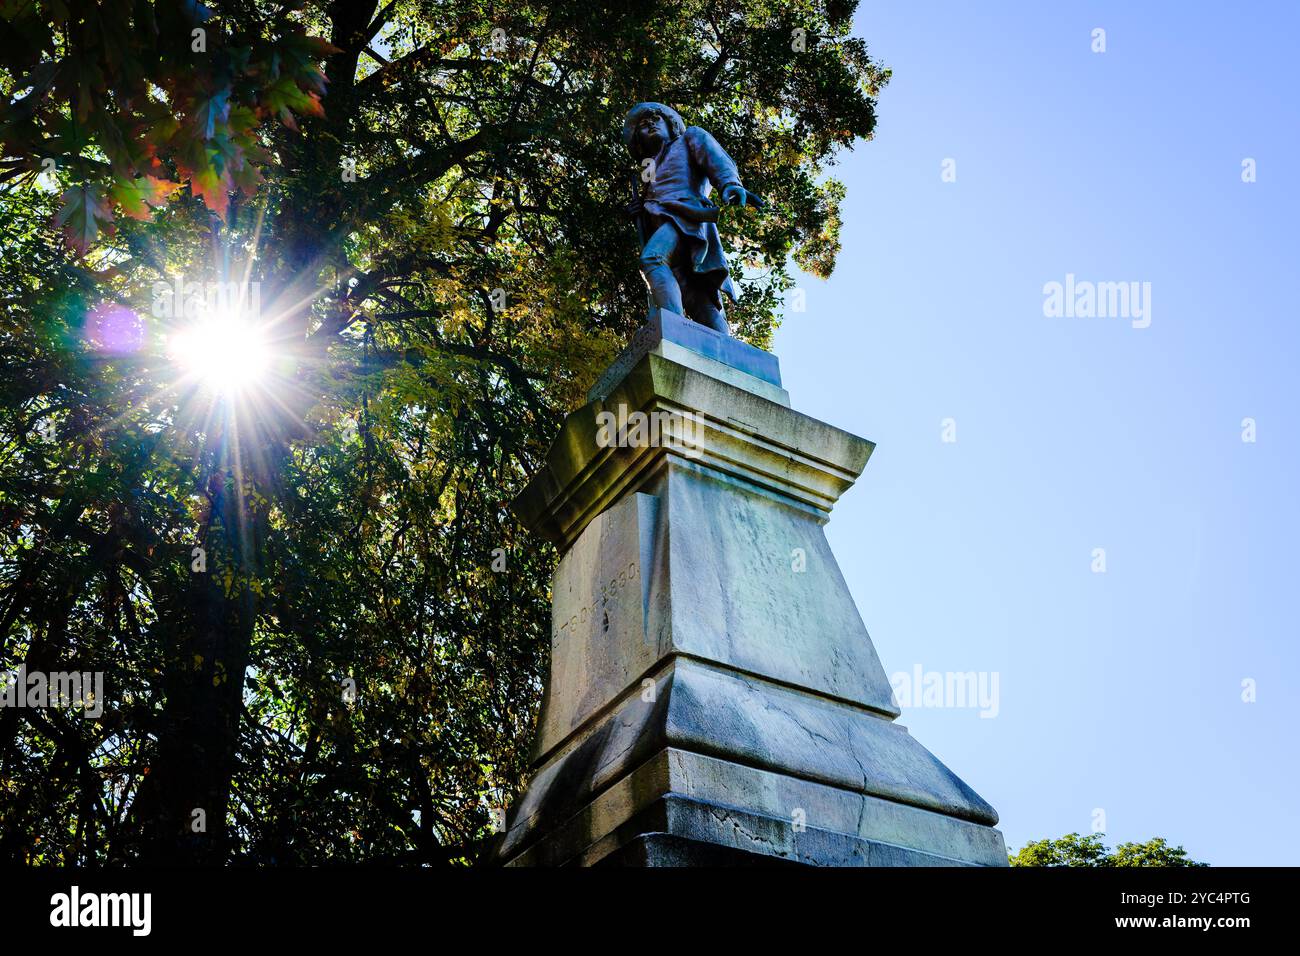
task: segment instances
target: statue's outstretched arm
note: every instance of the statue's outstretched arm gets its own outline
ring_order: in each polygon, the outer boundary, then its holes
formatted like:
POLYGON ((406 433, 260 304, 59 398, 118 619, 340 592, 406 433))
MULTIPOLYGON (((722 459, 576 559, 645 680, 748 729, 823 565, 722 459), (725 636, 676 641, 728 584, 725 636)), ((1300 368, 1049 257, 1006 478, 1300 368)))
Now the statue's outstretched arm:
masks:
POLYGON ((712 135, 700 127, 688 127, 684 133, 692 161, 704 170, 711 184, 718 192, 725 204, 729 200, 728 187, 734 187, 739 192, 734 201, 742 205, 747 204, 759 209, 765 205, 757 195, 744 189, 736 164, 712 135))

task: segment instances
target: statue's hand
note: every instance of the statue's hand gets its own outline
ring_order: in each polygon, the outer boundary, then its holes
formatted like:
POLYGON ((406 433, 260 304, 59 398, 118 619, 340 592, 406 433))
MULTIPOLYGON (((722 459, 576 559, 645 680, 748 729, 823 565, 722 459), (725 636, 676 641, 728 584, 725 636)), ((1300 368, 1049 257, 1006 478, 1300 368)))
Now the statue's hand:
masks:
POLYGON ((630 219, 634 218, 643 211, 643 200, 639 197, 623 207, 624 214, 630 219))
POLYGON ((722 192, 722 197, 724 204, 731 205, 742 206, 746 205, 747 199, 747 194, 744 188, 736 184, 732 184, 725 187, 722 192))
POLYGON ((744 206, 748 205, 758 210, 763 209, 765 204, 757 194, 748 191, 736 184, 725 186, 722 192, 723 203, 729 205, 744 206))

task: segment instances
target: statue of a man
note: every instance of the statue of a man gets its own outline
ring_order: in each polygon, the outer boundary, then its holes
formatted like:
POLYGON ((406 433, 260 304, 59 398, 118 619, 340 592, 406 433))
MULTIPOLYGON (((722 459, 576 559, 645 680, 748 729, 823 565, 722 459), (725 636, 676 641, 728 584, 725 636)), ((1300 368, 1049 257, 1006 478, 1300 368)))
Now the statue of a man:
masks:
POLYGON ((762 206, 760 199, 742 187, 735 163, 711 135, 699 127, 686 127, 678 112, 657 102, 638 103, 625 117, 622 134, 626 147, 643 168, 641 192, 625 210, 636 220, 643 247, 639 265, 655 306, 682 315, 724 334, 729 334, 721 297, 724 292, 735 302, 736 294, 716 227, 718 208, 708 198, 712 189, 719 189, 724 204, 762 206))

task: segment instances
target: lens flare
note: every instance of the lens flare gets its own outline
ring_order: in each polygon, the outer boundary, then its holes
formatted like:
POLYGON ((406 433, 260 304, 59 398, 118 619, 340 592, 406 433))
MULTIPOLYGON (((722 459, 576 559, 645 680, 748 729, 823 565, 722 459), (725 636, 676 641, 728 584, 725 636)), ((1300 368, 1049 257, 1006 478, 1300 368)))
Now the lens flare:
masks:
POLYGON ((139 350, 144 343, 145 327, 143 321, 138 314, 126 307, 110 303, 100 303, 88 312, 85 328, 85 333, 90 344, 98 351, 109 354, 120 355, 133 353, 139 350))

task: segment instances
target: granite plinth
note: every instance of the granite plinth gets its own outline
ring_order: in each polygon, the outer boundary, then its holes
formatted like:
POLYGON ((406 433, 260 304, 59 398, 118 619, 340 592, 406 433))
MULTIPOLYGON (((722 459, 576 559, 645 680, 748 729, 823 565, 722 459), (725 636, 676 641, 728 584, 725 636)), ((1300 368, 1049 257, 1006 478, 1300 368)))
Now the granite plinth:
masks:
POLYGON ((1007 865, 994 809, 902 727, 889 682, 823 532, 832 507, 866 466, 873 444, 791 409, 775 364, 724 345, 683 346, 684 333, 661 314, 657 334, 631 346, 593 390, 587 405, 568 416, 542 470, 513 504, 519 519, 561 548, 553 585, 551 673, 538 723, 529 786, 512 808, 494 850, 495 861, 511 865, 1007 865), (656 431, 633 430, 635 415, 656 416, 656 431))

